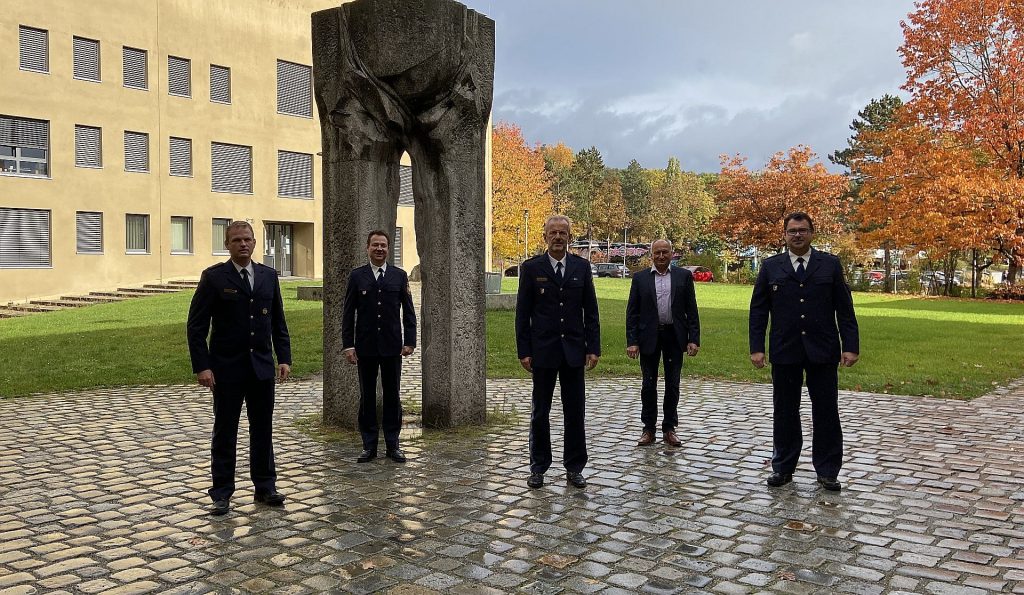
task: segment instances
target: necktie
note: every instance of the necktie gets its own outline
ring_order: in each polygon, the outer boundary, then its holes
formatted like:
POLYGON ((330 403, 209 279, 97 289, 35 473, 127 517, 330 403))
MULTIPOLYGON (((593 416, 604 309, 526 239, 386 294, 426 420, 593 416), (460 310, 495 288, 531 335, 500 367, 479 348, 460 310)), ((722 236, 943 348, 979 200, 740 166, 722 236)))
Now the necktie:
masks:
POLYGON ((562 270, 563 264, 559 261, 556 266, 556 275, 559 280, 563 279, 563 274, 562 270))
POLYGON ((249 281, 249 274, 247 268, 242 268, 244 269, 241 269, 240 273, 246 285, 249 289, 252 289, 251 283, 249 281))
POLYGON ((796 269, 796 273, 799 279, 803 281, 805 273, 804 261, 804 257, 798 257, 797 260, 798 265, 796 269))
POLYGON ((378 274, 376 279, 379 286, 382 282, 383 282, 384 272, 382 268, 381 268, 379 269, 378 270, 378 274))

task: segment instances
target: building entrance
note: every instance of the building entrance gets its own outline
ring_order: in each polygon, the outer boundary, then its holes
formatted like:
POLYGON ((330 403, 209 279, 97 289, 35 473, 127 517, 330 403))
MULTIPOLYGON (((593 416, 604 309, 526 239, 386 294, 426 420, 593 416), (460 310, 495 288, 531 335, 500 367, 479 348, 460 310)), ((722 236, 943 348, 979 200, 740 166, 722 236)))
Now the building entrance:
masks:
POLYGON ((264 264, 273 268, 277 271, 279 276, 292 276, 294 268, 293 257, 293 243, 294 235, 293 224, 265 224, 265 237, 264 264))

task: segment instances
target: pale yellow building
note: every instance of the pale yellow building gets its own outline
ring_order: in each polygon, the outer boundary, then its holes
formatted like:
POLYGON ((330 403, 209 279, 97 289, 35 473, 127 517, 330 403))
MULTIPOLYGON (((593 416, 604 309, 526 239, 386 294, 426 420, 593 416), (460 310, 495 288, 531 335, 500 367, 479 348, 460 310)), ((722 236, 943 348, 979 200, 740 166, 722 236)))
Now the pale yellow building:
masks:
MULTIPOLYGON (((263 250, 256 258, 287 276, 322 277, 322 197, 319 123, 312 95, 310 13, 338 5, 337 0, 38 0, 11 4, 0 12, 0 137, 0 304, 157 281, 194 278, 208 265, 226 259, 222 229, 233 219, 251 221, 263 250)), ((397 264, 410 271, 417 263, 408 167, 403 168, 404 183, 393 253, 397 264)))

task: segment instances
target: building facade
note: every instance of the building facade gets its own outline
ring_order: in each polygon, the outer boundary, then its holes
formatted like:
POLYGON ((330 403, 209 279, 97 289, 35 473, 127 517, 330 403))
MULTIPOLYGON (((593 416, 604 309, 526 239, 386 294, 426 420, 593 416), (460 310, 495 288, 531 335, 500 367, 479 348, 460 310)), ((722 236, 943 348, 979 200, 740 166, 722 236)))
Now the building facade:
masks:
MULTIPOLYGON (((312 92, 310 13, 338 5, 337 0, 149 0, 37 0, 0 14, 0 304, 149 282, 196 278, 207 265, 227 259, 223 233, 230 220, 247 219, 257 235, 257 260, 277 269, 282 276, 322 277, 322 197, 319 123, 312 92)), ((407 271, 417 264, 409 165, 406 157, 393 257, 407 271)))

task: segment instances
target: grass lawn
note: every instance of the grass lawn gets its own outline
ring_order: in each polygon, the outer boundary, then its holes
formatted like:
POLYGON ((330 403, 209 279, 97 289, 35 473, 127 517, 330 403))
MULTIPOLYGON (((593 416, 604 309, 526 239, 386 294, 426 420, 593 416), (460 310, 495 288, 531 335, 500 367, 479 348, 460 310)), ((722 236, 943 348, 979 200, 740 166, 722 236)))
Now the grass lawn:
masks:
MULTIPOLYGON (((961 397, 976 397, 1015 377, 1024 369, 1024 304, 854 294, 861 330, 862 359, 854 368, 840 370, 841 387, 869 391, 961 397)), ((3 397, 106 386, 188 383, 193 381, 185 338, 185 323, 191 291, 64 311, 0 320, 0 350, 5 356, 5 371, 0 376, 0 393, 3 397)), ((751 287, 702 283, 696 288, 702 323, 702 346, 700 356, 687 359, 684 374, 756 382, 770 382, 769 370, 754 370, 747 354, 747 309, 751 287)), ((630 280, 598 278, 604 356, 594 374, 606 376, 639 376, 639 364, 624 355, 624 314, 630 280)), ((283 284, 296 375, 308 375, 322 370, 322 308, 320 302, 296 301, 296 286, 309 282, 290 282, 283 284)), ((513 312, 488 312, 488 370, 491 377, 526 377, 515 355, 513 312)), ((515 291, 516 279, 504 279, 506 291, 515 291)))

